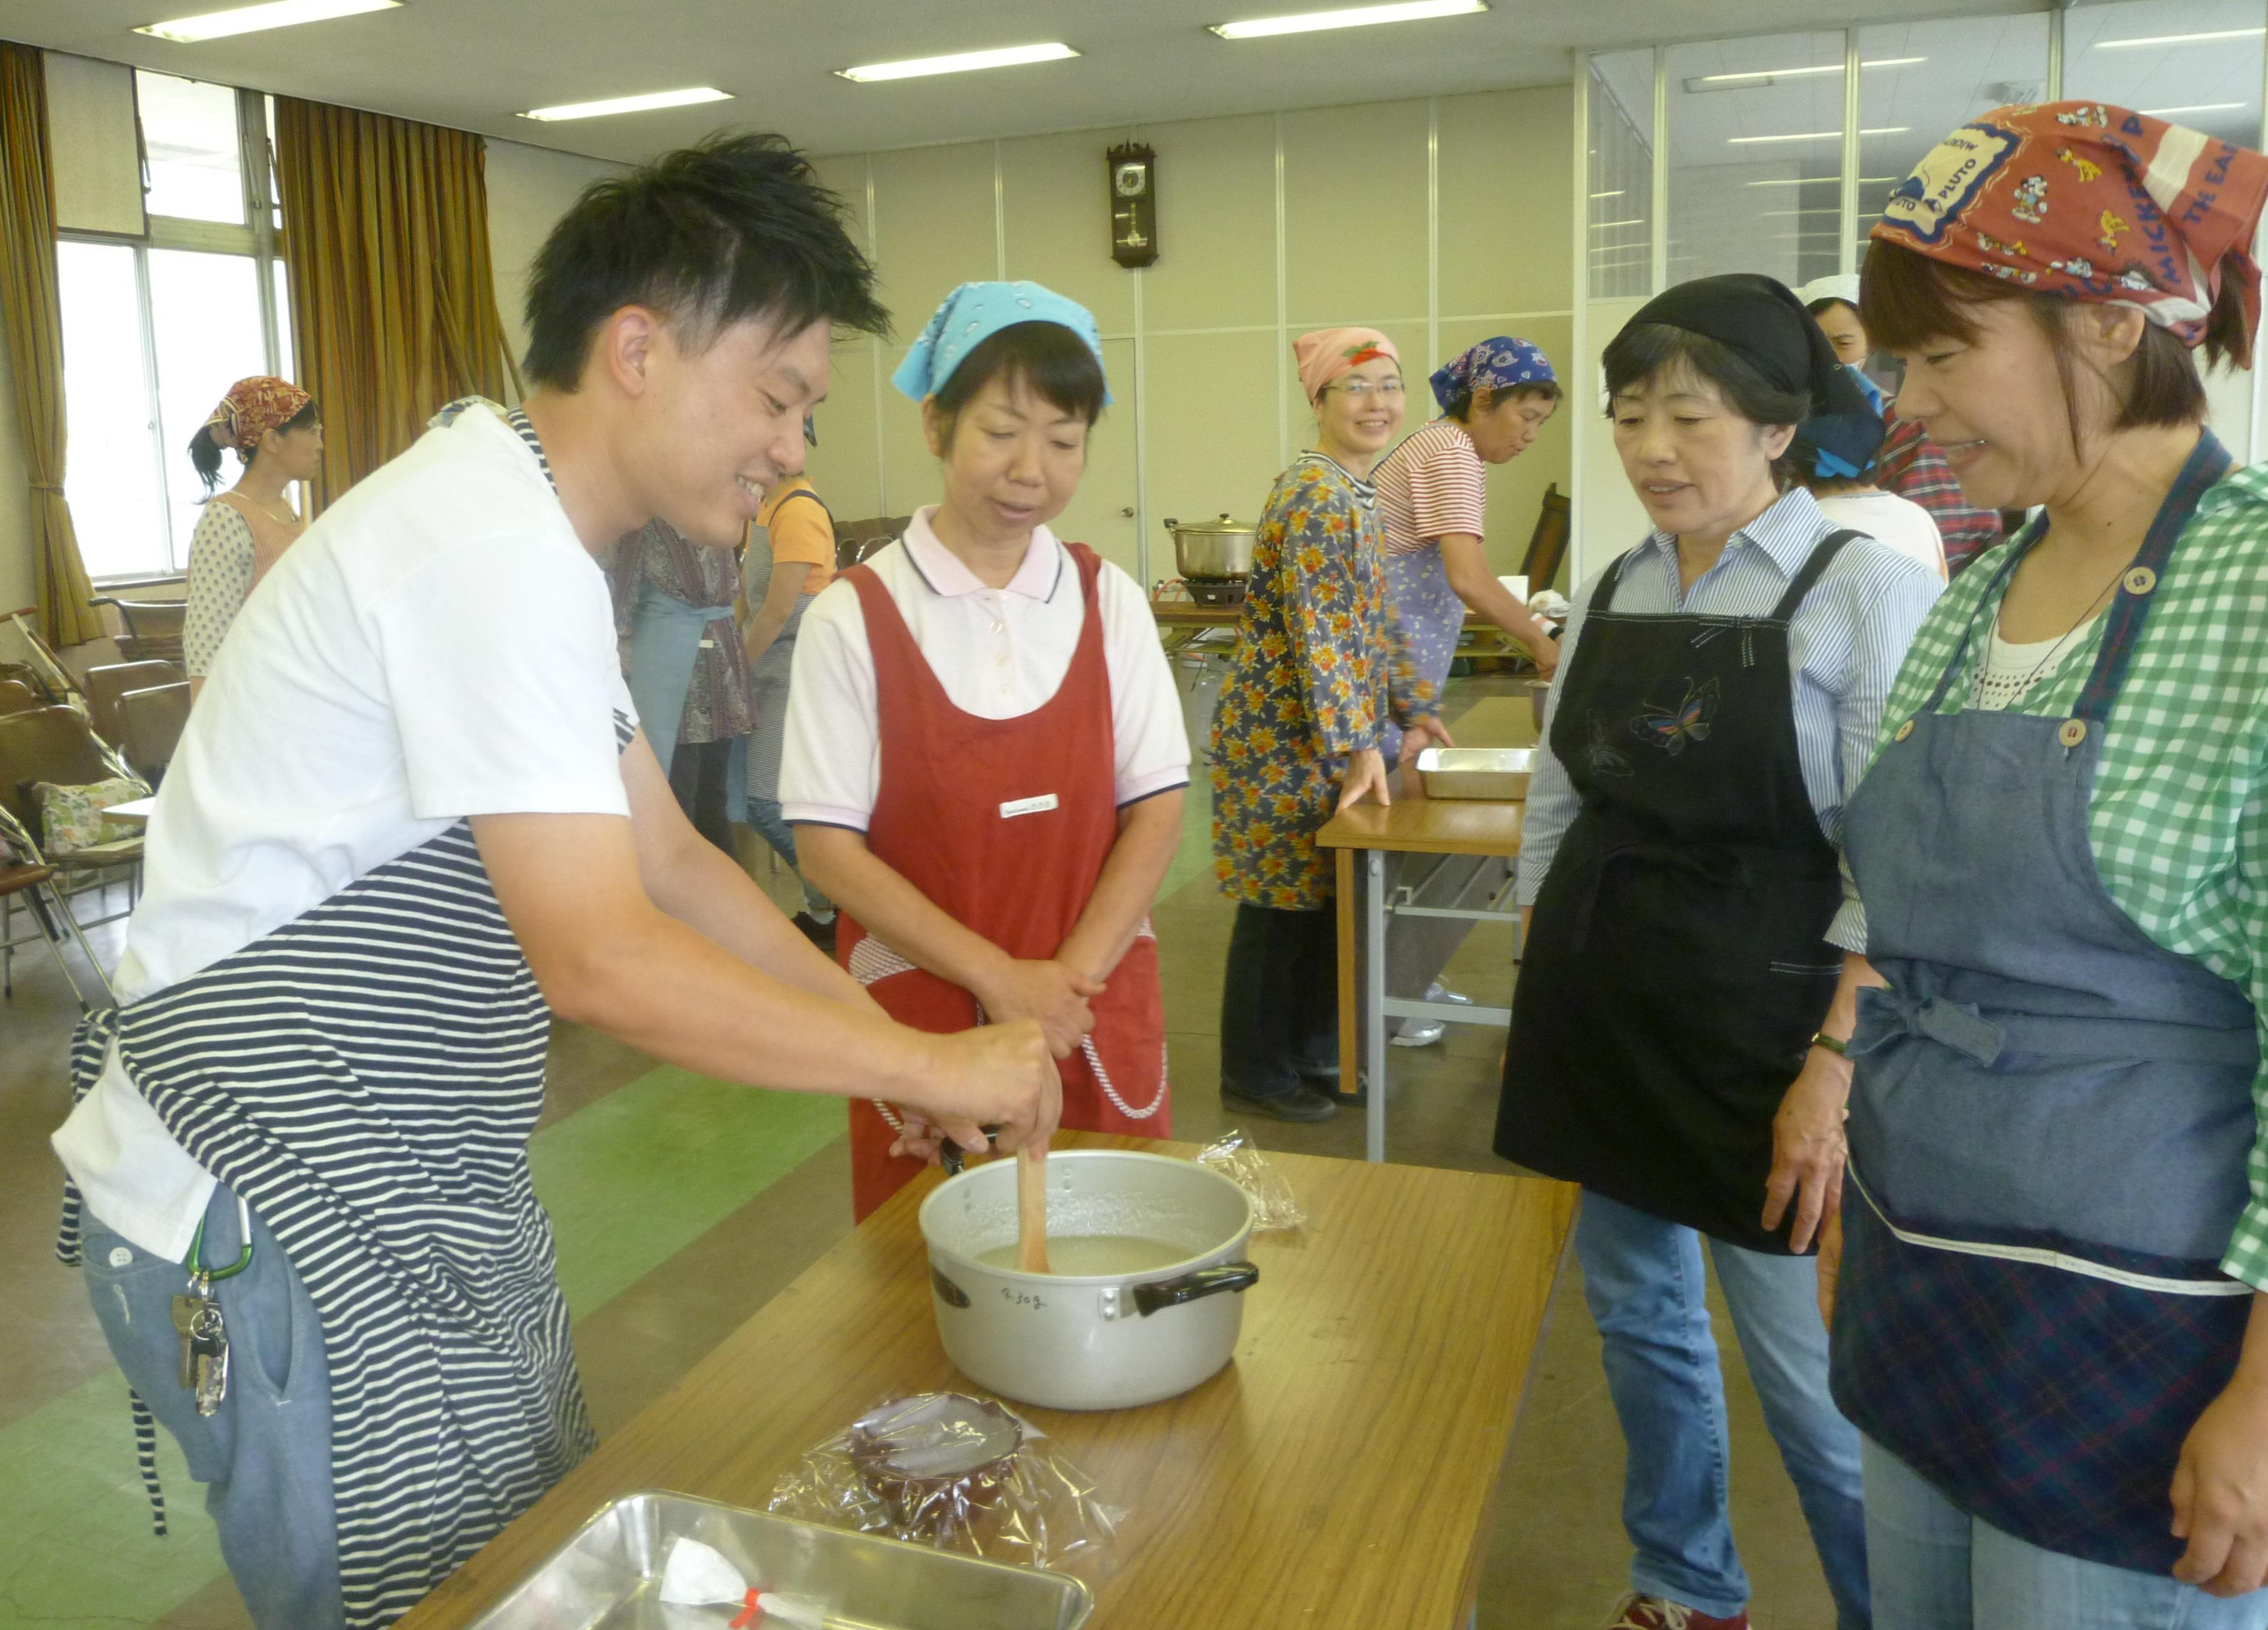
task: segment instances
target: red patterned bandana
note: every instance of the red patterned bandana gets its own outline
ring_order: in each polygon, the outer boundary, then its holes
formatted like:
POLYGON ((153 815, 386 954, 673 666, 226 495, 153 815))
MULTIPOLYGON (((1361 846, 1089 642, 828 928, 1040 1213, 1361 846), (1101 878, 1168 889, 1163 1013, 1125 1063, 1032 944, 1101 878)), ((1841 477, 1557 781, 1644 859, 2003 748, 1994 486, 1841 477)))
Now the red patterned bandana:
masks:
POLYGON ((2239 279, 2250 331, 2258 322, 2260 274, 2248 251, 2268 195, 2268 157, 2152 116, 2100 103, 2066 102, 2001 107, 1964 125, 1938 144, 1893 195, 1870 236, 1950 264, 1984 272, 2043 293, 2135 306, 2191 346, 2198 345, 2224 274, 2239 279))
POLYGON ((255 376, 240 380, 232 386, 206 423, 216 430, 212 440, 248 454, 267 433, 294 418, 312 399, 308 392, 290 381, 269 376, 255 376))

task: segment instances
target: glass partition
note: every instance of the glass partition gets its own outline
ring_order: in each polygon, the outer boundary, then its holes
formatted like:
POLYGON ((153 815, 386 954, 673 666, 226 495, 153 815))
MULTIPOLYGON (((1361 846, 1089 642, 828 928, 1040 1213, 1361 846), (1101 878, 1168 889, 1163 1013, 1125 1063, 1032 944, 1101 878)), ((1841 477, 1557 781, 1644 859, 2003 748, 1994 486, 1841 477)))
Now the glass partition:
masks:
POLYGON ((2218 137, 2257 149, 2261 144, 2264 33, 2268 32, 2262 0, 2122 0, 2073 10, 2066 15, 2065 97, 2097 100, 2158 116, 2218 137))
POLYGON ((1589 287, 1592 299, 1613 299, 1650 292, 1653 227, 1653 53, 1648 49, 1594 57, 1588 107, 1589 153, 1587 197, 1589 287))
POLYGON ((1999 106, 2044 100, 2048 93, 2050 17, 2041 14, 1958 18, 1865 27, 1856 32, 1860 66, 1860 138, 1854 267, 1863 264, 1867 233, 1894 189, 1940 138, 1970 119, 1999 106))
POLYGON ((1730 271, 1763 272, 1793 285, 1837 269, 1841 168, 1845 122, 1845 34, 1838 30, 1673 47, 1666 58, 1668 142, 1668 282, 1730 271))

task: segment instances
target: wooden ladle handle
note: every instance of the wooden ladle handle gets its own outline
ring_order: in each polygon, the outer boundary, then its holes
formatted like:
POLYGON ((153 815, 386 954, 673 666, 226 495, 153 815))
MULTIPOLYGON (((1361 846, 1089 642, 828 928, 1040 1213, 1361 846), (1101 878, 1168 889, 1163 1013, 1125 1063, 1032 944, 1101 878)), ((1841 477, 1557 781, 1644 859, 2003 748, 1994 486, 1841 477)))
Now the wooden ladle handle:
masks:
POLYGON ((1018 1272, 1043 1274, 1050 1272, 1046 1249, 1047 1209, 1045 1183, 1045 1143, 1023 1147, 1017 1151, 1019 1235, 1017 1265, 1018 1272))

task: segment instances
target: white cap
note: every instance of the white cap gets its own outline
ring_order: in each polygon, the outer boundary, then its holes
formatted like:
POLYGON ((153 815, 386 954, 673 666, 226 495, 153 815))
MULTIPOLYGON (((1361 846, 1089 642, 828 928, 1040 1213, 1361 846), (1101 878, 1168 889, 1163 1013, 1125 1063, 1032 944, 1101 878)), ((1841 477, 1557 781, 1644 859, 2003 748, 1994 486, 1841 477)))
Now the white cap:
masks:
POLYGON ((1832 275, 1815 279, 1794 291, 1799 300, 1808 307, 1818 301, 1825 299, 1838 300, 1857 310, 1860 296, 1860 277, 1855 273, 1845 275, 1832 275))

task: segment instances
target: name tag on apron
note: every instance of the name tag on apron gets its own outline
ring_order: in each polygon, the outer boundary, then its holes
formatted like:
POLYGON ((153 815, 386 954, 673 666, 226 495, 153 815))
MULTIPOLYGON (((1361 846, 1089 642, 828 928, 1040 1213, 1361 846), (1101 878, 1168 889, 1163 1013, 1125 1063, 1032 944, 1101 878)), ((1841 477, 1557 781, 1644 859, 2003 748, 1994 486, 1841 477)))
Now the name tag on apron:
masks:
POLYGON ((1002 818, 1005 819, 1030 814, 1056 810, 1058 807, 1058 797, 1051 793, 1030 798, 1003 802, 998 808, 1002 818))

